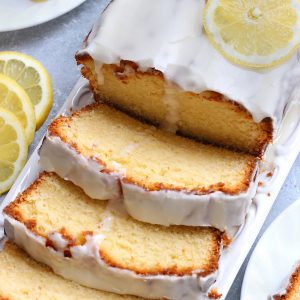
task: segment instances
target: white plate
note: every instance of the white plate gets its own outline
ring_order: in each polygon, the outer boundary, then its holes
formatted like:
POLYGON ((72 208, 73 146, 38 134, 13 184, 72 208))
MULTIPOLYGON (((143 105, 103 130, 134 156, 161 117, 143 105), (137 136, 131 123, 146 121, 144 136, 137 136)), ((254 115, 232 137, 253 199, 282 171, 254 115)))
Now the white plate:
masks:
POLYGON ((291 273, 293 269, 294 264, 299 261, 300 257, 300 199, 289 207, 272 223, 258 243, 251 257, 246 271, 242 288, 241 300, 250 300, 254 299, 267 300, 269 296, 280 290, 282 284, 291 273))
MULTIPOLYGON (((264 172, 259 175, 262 185, 258 190, 248 213, 245 224, 237 237, 231 245, 224 252, 221 257, 220 262, 218 278, 214 286, 222 295, 221 300, 224 300, 233 281, 242 264, 257 236, 278 194, 280 189, 300 150, 300 102, 296 101, 289 109, 279 135, 280 137, 276 142, 273 150, 281 154, 273 161, 274 166, 270 168, 274 171, 273 177, 265 176, 264 172)), ((9 203, 35 179, 40 171, 38 150, 42 142, 42 140, 29 160, 13 186, 0 206, 0 211, 9 203)), ((86 80, 80 79, 67 99, 60 111, 59 114, 69 114, 70 111, 84 106, 92 101, 92 95, 90 91, 86 80)), ((3 219, 0 213, 0 231, 3 230, 3 219)), ((252 297, 251 300, 262 300, 265 298, 257 297, 252 297)), ((272 156, 272 151, 269 151, 268 156, 272 156)), ((264 259, 269 257, 267 252, 264 259)), ((264 165, 268 164, 266 159, 264 165)), ((296 97, 299 99, 300 94, 296 97)))
POLYGON ((78 6, 87 0, 48 0, 44 2, 37 3, 30 0, 0 0, 0 32, 16 30, 25 28, 33 26, 49 21, 66 13, 78 6))

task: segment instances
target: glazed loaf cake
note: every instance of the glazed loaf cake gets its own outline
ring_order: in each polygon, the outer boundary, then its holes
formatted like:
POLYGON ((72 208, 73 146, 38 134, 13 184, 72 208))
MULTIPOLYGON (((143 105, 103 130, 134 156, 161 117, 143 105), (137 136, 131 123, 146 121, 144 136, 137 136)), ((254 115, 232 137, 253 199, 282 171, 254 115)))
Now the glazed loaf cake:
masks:
POLYGON ((253 156, 199 143, 156 128, 141 122, 103 103, 98 103, 74 113, 69 117, 59 117, 49 126, 48 133, 40 151, 41 163, 46 171, 54 171, 63 178, 70 180, 82 188, 91 197, 97 199, 115 199, 124 196, 125 206, 130 215, 136 219, 150 223, 168 225, 212 226, 222 230, 241 225, 244 221, 247 210, 255 193, 257 185, 254 179, 257 166, 257 159, 253 156))
POLYGON ((272 136, 279 126, 283 116, 284 109, 297 85, 295 78, 295 72, 298 66, 296 54, 288 61, 276 68, 261 71, 236 65, 226 60, 209 42, 203 27, 203 14, 205 1, 188 0, 183 2, 174 0, 165 1, 162 5, 160 1, 113 0, 102 14, 84 43, 83 49, 76 54, 77 63, 82 65, 82 73, 89 81, 96 98, 106 101, 127 112, 170 130, 208 142, 241 150, 256 155, 262 155, 267 144, 272 141, 272 136))
POLYGON ((5 231, 8 237, 25 250, 36 260, 50 266, 57 274, 86 286, 94 288, 121 294, 130 294, 151 299, 202 299, 216 278, 222 245, 222 233, 215 229, 178 226, 165 227, 138 222, 128 216, 118 201, 102 201, 94 200, 85 195, 82 190, 71 183, 60 178, 53 173, 43 173, 35 182, 4 210, 5 225, 5 231))
POLYGON ((0 299, 5 300, 63 300, 80 300, 78 299, 93 300, 97 299, 106 300, 141 300, 143 299, 132 296, 124 296, 100 291, 84 287, 72 281, 66 280, 52 272, 48 267, 37 262, 32 259, 23 251, 11 242, 7 242, 0 254, 0 299))

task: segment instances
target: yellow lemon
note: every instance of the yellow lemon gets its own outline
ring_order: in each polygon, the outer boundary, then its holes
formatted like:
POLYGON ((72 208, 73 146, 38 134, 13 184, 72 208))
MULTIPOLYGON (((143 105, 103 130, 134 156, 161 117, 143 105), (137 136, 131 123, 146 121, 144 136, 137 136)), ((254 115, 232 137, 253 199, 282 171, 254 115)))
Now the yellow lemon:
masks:
POLYGON ((42 64, 30 56, 17 52, 12 52, 6 51, 4 52, 0 52, 0 72, 14 79, 19 84, 22 86, 29 96, 34 106, 36 118, 36 125, 37 129, 41 126, 47 117, 51 109, 53 101, 53 94, 51 80, 49 75, 42 64))
POLYGON ((4 75, 0 74, 0 107, 8 110, 12 112, 18 119, 24 128, 28 144, 29 144, 33 141, 36 125, 35 115, 34 108, 27 94, 22 87, 10 78, 4 75))
POLYGON ((293 55, 300 44, 300 0, 243 0, 239 1, 233 0, 208 0, 204 14, 204 26, 210 41, 217 50, 231 62, 247 67, 262 68, 275 66, 287 60, 293 55))
POLYGON ((19 121, 10 111, 0 108, 0 194, 6 192, 12 185, 25 164, 27 158, 28 144, 27 144, 25 132, 22 125, 19 121))

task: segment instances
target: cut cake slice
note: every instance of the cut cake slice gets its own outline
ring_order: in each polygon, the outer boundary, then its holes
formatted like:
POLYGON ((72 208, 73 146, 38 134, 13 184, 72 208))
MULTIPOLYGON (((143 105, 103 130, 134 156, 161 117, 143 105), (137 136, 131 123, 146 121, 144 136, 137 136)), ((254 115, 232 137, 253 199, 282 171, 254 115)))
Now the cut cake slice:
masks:
POLYGON ((245 108, 228 99, 221 94, 211 91, 207 91, 199 93, 189 92, 184 92, 174 85, 168 84, 163 75, 160 71, 151 69, 146 71, 139 70, 138 65, 131 61, 122 61, 118 64, 97 64, 89 54, 80 54, 76 56, 78 64, 84 65, 81 70, 82 74, 89 82, 96 99, 110 103, 129 114, 143 119, 170 131, 176 131, 186 136, 195 138, 199 140, 239 150, 259 156, 263 154, 266 147, 272 140, 272 120, 268 118, 256 123, 245 108), (169 107, 173 101, 176 106, 176 113, 169 107), (176 116, 172 119, 172 114, 176 116))
POLYGON ((181 137, 141 122, 106 104, 98 103, 74 113, 69 117, 62 116, 55 120, 49 127, 47 136, 40 151, 41 163, 46 171, 54 171, 63 178, 71 181, 82 188, 91 197, 97 199, 114 199, 123 196, 126 208, 129 213, 133 218, 153 224, 168 225, 211 226, 224 230, 241 225, 244 221, 249 206, 258 186, 255 178, 257 167, 257 157, 209 145, 202 144, 187 138, 181 137))
POLYGON ((298 263, 288 280, 288 281, 285 285, 282 290, 275 295, 271 296, 273 300, 300 300, 300 263, 298 263))
POLYGON ((100 201, 89 198, 82 190, 71 183, 62 179, 53 173, 43 173, 38 179, 13 202, 4 209, 4 224, 6 235, 36 260, 50 266, 57 274, 89 287, 121 294, 129 294, 152 299, 162 298, 173 299, 198 299, 206 293, 215 280, 217 273, 222 244, 222 235, 220 231, 212 228, 175 226, 167 227, 152 225, 136 221, 127 215, 122 209, 122 205, 117 201, 100 201))
POLYGON ((84 287, 72 281, 66 280, 52 272, 48 267, 37 262, 30 258, 26 253, 11 242, 7 242, 0 254, 0 299, 7 300, 32 300, 36 299, 43 300, 80 300, 78 299, 93 300, 97 299, 106 300, 134 300, 143 299, 132 296, 124 296, 96 290, 84 287))
POLYGON ((241 150, 256 155, 262 155, 267 144, 272 141, 273 127, 281 119, 285 104, 289 98, 289 94, 284 94, 283 79, 291 89, 295 87, 292 71, 297 63, 296 57, 277 70, 268 70, 261 72, 227 62, 214 48, 210 43, 203 27, 203 17, 206 1, 187 0, 183 2, 171 0, 165 2, 142 0, 114 0, 107 6, 85 41, 83 47, 76 55, 77 63, 82 66, 81 72, 89 81, 96 98, 113 104, 126 112, 168 129, 208 142, 241 150))

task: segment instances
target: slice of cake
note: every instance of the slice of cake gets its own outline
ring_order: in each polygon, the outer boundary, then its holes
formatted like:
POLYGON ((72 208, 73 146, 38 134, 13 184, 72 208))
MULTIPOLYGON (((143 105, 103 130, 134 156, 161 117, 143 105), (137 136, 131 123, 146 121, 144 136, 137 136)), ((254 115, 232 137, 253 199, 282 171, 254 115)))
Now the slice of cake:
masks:
POLYGON ((82 188, 91 197, 97 199, 116 199, 123 195, 126 208, 131 216, 139 220, 154 224, 169 225, 212 226, 222 230, 241 225, 244 221, 246 213, 257 186, 254 180, 257 166, 257 159, 253 156, 199 143, 190 139, 178 136, 143 123, 105 104, 98 103, 74 113, 69 117, 58 117, 49 127, 47 136, 40 151, 41 163, 46 171, 54 171, 63 178, 68 179, 82 188))
POLYGON ((272 141, 272 122, 268 117, 259 122, 255 122, 248 111, 242 106, 230 100, 221 94, 211 91, 206 91, 198 93, 183 91, 175 85, 168 84, 162 73, 156 70, 141 71, 135 62, 123 60, 114 64, 103 64, 95 63, 90 54, 77 54, 77 63, 85 66, 81 70, 84 77, 90 81, 90 85, 96 99, 107 102, 126 112, 159 126, 164 129, 203 141, 236 149, 256 155, 261 156, 267 144, 272 141))
POLYGON ((283 289, 275 295, 271 296, 273 300, 300 300, 300 264, 298 263, 291 275, 286 284, 285 282, 283 289))
POLYGON ((36 262, 26 254, 26 253, 10 242, 7 242, 0 254, 0 299, 5 300, 32 300, 36 299, 41 300, 77 300, 82 299, 89 300, 93 300, 97 299, 102 300, 135 300, 142 299, 132 296, 124 296, 100 291, 84 287, 72 281, 66 280, 55 274, 46 266, 36 262))
POLYGON ((280 66, 261 70, 239 66, 225 59, 210 43, 203 27, 203 14, 206 1, 189 0, 185 1, 170 0, 165 2, 142 0, 113 0, 105 10, 87 38, 82 49, 76 55, 77 62, 82 65, 82 73, 89 81, 92 89, 97 98, 111 103, 125 111, 168 129, 212 143, 223 145, 261 156, 267 144, 271 142, 273 132, 280 125, 285 107, 298 84, 299 72, 299 64, 296 54, 289 60, 280 66))
POLYGON ((24 249, 36 260, 50 266, 57 274, 89 287, 121 294, 129 294, 152 299, 198 299, 206 293, 215 280, 217 274, 219 257, 221 253, 222 235, 220 231, 210 228, 176 226, 166 227, 148 224, 136 221, 127 215, 118 201, 100 201, 91 199, 79 188, 68 181, 63 180, 53 173, 43 173, 35 182, 4 210, 4 224, 6 235, 18 245, 24 249))

